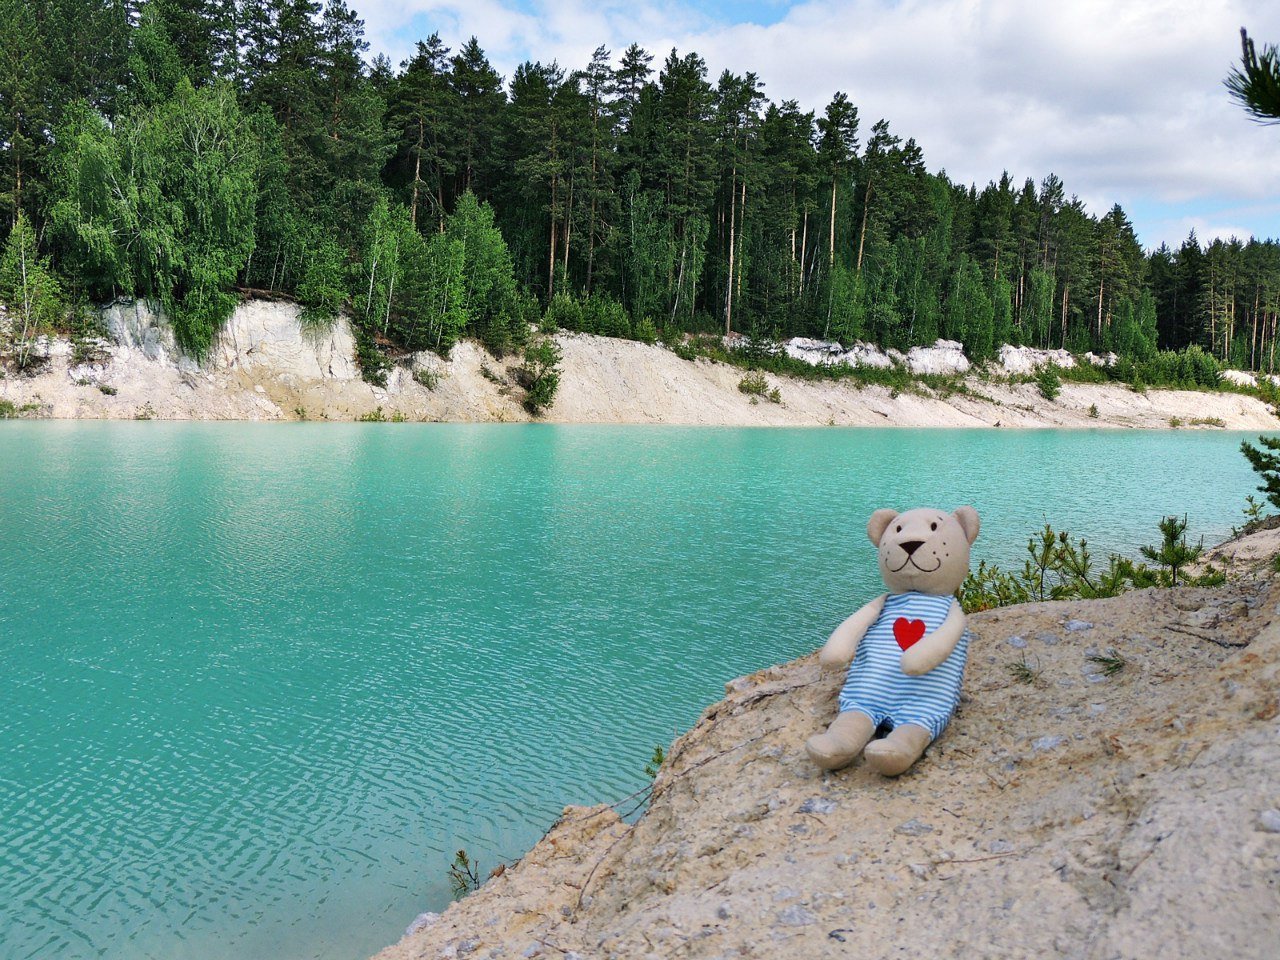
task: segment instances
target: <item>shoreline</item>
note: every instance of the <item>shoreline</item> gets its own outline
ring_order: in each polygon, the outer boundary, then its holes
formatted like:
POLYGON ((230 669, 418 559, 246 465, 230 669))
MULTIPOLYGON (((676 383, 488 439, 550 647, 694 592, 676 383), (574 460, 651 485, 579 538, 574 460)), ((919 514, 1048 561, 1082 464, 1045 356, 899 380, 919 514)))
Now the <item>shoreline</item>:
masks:
POLYGON ((1273 923, 1268 838, 1280 830, 1273 788, 1280 770, 1275 721, 1280 709, 1280 622, 1275 614, 1280 582, 1269 561, 1280 548, 1280 527, 1228 539, 1206 553, 1235 574, 1224 586, 1137 589, 1109 599, 1041 601, 971 614, 975 638, 959 713, 922 762, 898 781, 886 781, 857 764, 836 773, 819 772, 803 755, 803 738, 828 722, 842 679, 820 669, 813 653, 726 683, 725 696, 671 745, 638 821, 626 823, 611 804, 567 808, 536 845, 444 910, 422 914, 372 960, 422 960, 437 956, 653 957, 655 943, 696 960, 733 956, 796 956, 885 958, 907 952, 953 956, 957 942, 982 955, 1059 955, 1063 941, 1106 954, 1194 959, 1225 948, 1242 957, 1263 957, 1273 923), (873 918, 919 916, 925 901, 929 924, 891 925, 873 918), (1222 906, 1210 916, 1198 910, 1208 889, 1222 906), (1011 667, 1029 660, 1035 673, 1021 681, 1011 667), (1119 666, 1113 671, 1096 666, 1104 652, 1119 666))
POLYGON ((37 375, 0 378, 0 400, 28 419, 77 420, 387 421, 473 423, 523 422, 746 427, 853 427, 1015 429, 1210 429, 1252 431, 1280 431, 1280 418, 1259 398, 1237 393, 1151 389, 1139 394, 1125 385, 1064 382, 1055 400, 1044 399, 1035 384, 968 373, 954 392, 940 393, 923 384, 900 390, 838 378, 796 378, 764 373, 769 388, 778 388, 780 403, 740 391, 744 369, 703 358, 684 360, 665 347, 578 333, 555 334, 563 355, 559 391, 543 417, 533 418, 523 408, 514 372, 518 357, 495 358, 472 340, 456 344, 448 361, 428 352, 409 355, 390 368, 385 389, 363 381, 354 360, 354 338, 344 318, 325 331, 304 330, 296 305, 264 301, 241 302, 201 365, 180 354, 166 324, 141 303, 116 304, 103 311, 109 337, 78 357, 69 339, 45 342, 46 363, 37 375))

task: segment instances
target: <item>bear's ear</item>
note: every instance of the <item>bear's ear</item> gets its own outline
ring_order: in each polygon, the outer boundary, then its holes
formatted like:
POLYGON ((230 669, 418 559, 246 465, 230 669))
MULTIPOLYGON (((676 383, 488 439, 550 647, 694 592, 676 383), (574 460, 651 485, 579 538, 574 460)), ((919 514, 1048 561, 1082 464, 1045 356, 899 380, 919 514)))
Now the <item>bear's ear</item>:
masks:
POLYGON ((871 516, 868 522, 867 529, 868 536, 873 544, 878 547, 881 539, 888 526, 898 515, 896 510, 882 508, 875 511, 871 516))
POLYGON ((970 506, 963 506, 954 511, 954 516, 960 524, 970 544, 974 542, 978 536, 980 528, 980 519, 975 509, 970 506))

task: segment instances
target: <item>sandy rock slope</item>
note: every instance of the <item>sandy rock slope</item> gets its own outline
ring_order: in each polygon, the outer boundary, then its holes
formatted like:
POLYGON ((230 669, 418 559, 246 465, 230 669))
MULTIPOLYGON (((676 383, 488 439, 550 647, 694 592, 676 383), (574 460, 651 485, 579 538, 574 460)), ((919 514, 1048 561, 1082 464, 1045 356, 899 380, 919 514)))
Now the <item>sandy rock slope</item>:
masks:
MULTIPOLYGON (((519 357, 495 358, 474 342, 458 343, 447 361, 427 352, 405 357, 389 371, 385 388, 364 382, 354 361, 354 337, 345 319, 324 330, 307 329, 295 304, 248 300, 238 306, 201 364, 180 353, 167 322, 141 302, 116 303, 103 313, 110 339, 85 357, 64 339, 41 344, 40 352, 48 359, 37 376, 11 375, 0 380, 0 397, 29 415, 48 418, 292 420, 350 420, 371 415, 391 420, 484 422, 529 420, 513 370, 519 357)), ((745 426, 1134 427, 1190 426, 1273 431, 1280 423, 1269 407, 1257 398, 1238 394, 1152 390, 1139 394, 1120 384, 1064 384, 1060 396, 1048 402, 1034 384, 969 376, 962 391, 943 395, 926 388, 900 391, 843 381, 767 376, 781 403, 747 395, 738 389, 744 370, 704 360, 686 361, 663 347, 581 334, 557 335, 564 356, 558 396, 544 419, 564 423, 650 423, 745 426)), ((959 345, 941 341, 939 346, 915 349, 903 360, 919 370, 968 369, 959 345)))
POLYGON ((728 958, 1044 957, 1274 960, 1280 953, 1280 579, 1237 546, 1239 577, 1226 587, 1142 591, 1109 600, 1040 603, 976 614, 964 703, 950 728, 906 777, 887 782, 860 766, 825 775, 806 761, 802 741, 832 717, 839 679, 822 673, 812 656, 737 680, 676 745, 655 783, 648 812, 629 826, 610 807, 570 808, 523 860, 379 956, 378 960, 445 957, 728 958), (1036 676, 1031 684, 1015 678, 1010 666, 1025 663, 1036 676), (1124 659, 1112 676, 1090 655, 1124 659))

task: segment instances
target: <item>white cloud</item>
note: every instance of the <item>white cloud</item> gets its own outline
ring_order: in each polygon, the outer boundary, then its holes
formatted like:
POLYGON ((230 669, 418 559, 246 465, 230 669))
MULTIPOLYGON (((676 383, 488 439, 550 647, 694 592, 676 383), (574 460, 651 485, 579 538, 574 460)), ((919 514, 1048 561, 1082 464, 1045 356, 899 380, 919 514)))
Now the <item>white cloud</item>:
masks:
MULTIPOLYGON (((1211 198, 1248 220, 1241 210, 1280 195, 1280 130, 1251 123, 1227 95, 1220 81, 1239 56, 1238 28, 1244 24, 1259 41, 1280 42, 1280 5, 1271 0, 1127 0, 1064 0, 1058 3, 1015 0, 811 0, 793 7, 772 25, 717 23, 683 5, 647 0, 632 3, 537 0, 519 10, 501 0, 411 0, 406 4, 357 0, 375 48, 402 58, 411 44, 395 33, 416 12, 454 46, 473 33, 505 75, 527 56, 581 66, 600 42, 617 52, 634 40, 661 58, 673 46, 705 56, 713 77, 722 69, 757 72, 772 99, 794 98, 819 112, 835 90, 845 90, 859 107, 865 131, 878 117, 888 118, 895 132, 918 139, 931 169, 944 168, 959 181, 984 183, 1006 169, 1019 180, 1055 172, 1093 208, 1186 204, 1211 198)), ((1273 211, 1244 232, 1275 233, 1276 217, 1273 211)), ((1178 238, 1143 234, 1148 244, 1178 238)))

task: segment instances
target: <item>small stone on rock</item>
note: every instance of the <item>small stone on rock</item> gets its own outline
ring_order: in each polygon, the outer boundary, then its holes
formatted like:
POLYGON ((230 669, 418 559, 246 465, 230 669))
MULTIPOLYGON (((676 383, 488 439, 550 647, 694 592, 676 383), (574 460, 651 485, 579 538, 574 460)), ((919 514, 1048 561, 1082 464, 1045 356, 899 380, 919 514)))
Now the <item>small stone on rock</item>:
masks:
POLYGON ((1048 735, 1036 739, 1032 744, 1032 753, 1048 752, 1064 744, 1066 740, 1065 736, 1055 735, 1048 735))
POLYGON ((895 827, 894 832, 898 834, 910 836, 922 836, 933 832, 933 827, 926 823, 921 822, 917 818, 913 818, 895 827))
POLYGON ((1280 810, 1272 808, 1261 812, 1258 819, 1259 828, 1265 832, 1272 833, 1280 833, 1280 810))
POLYGON ((1023 649, 1028 646, 1028 642, 1025 638, 1015 635, 1010 637, 1005 641, 1008 645, 1016 649, 1023 649))
POLYGON ((814 797, 805 800, 798 809, 802 813, 827 814, 834 812, 837 807, 836 802, 826 799, 814 797))
POLYGON ((406 929, 404 935, 409 936, 427 928, 439 920, 441 915, 434 912, 424 912, 416 917, 406 929))
POLYGON ((1094 623, 1077 619, 1070 619, 1066 622, 1065 627, 1068 632, 1079 632, 1093 629, 1094 623))
POLYGON ((993 854, 1002 854, 1011 852, 1015 849, 1013 844, 1003 839, 996 839, 989 842, 988 847, 988 851, 993 854))
POLYGON ((789 926, 800 926, 809 925, 817 922, 817 916, 801 905, 793 905, 779 912, 777 921, 780 925, 789 926))
POLYGON ((1052 646, 1057 644, 1059 640, 1058 636, 1052 633, 1044 632, 1037 634, 1036 639, 1044 644, 1052 646))
POLYGON ((729 903, 723 903, 717 908, 716 917, 722 920, 727 920, 731 919, 733 915, 728 904, 729 903))

